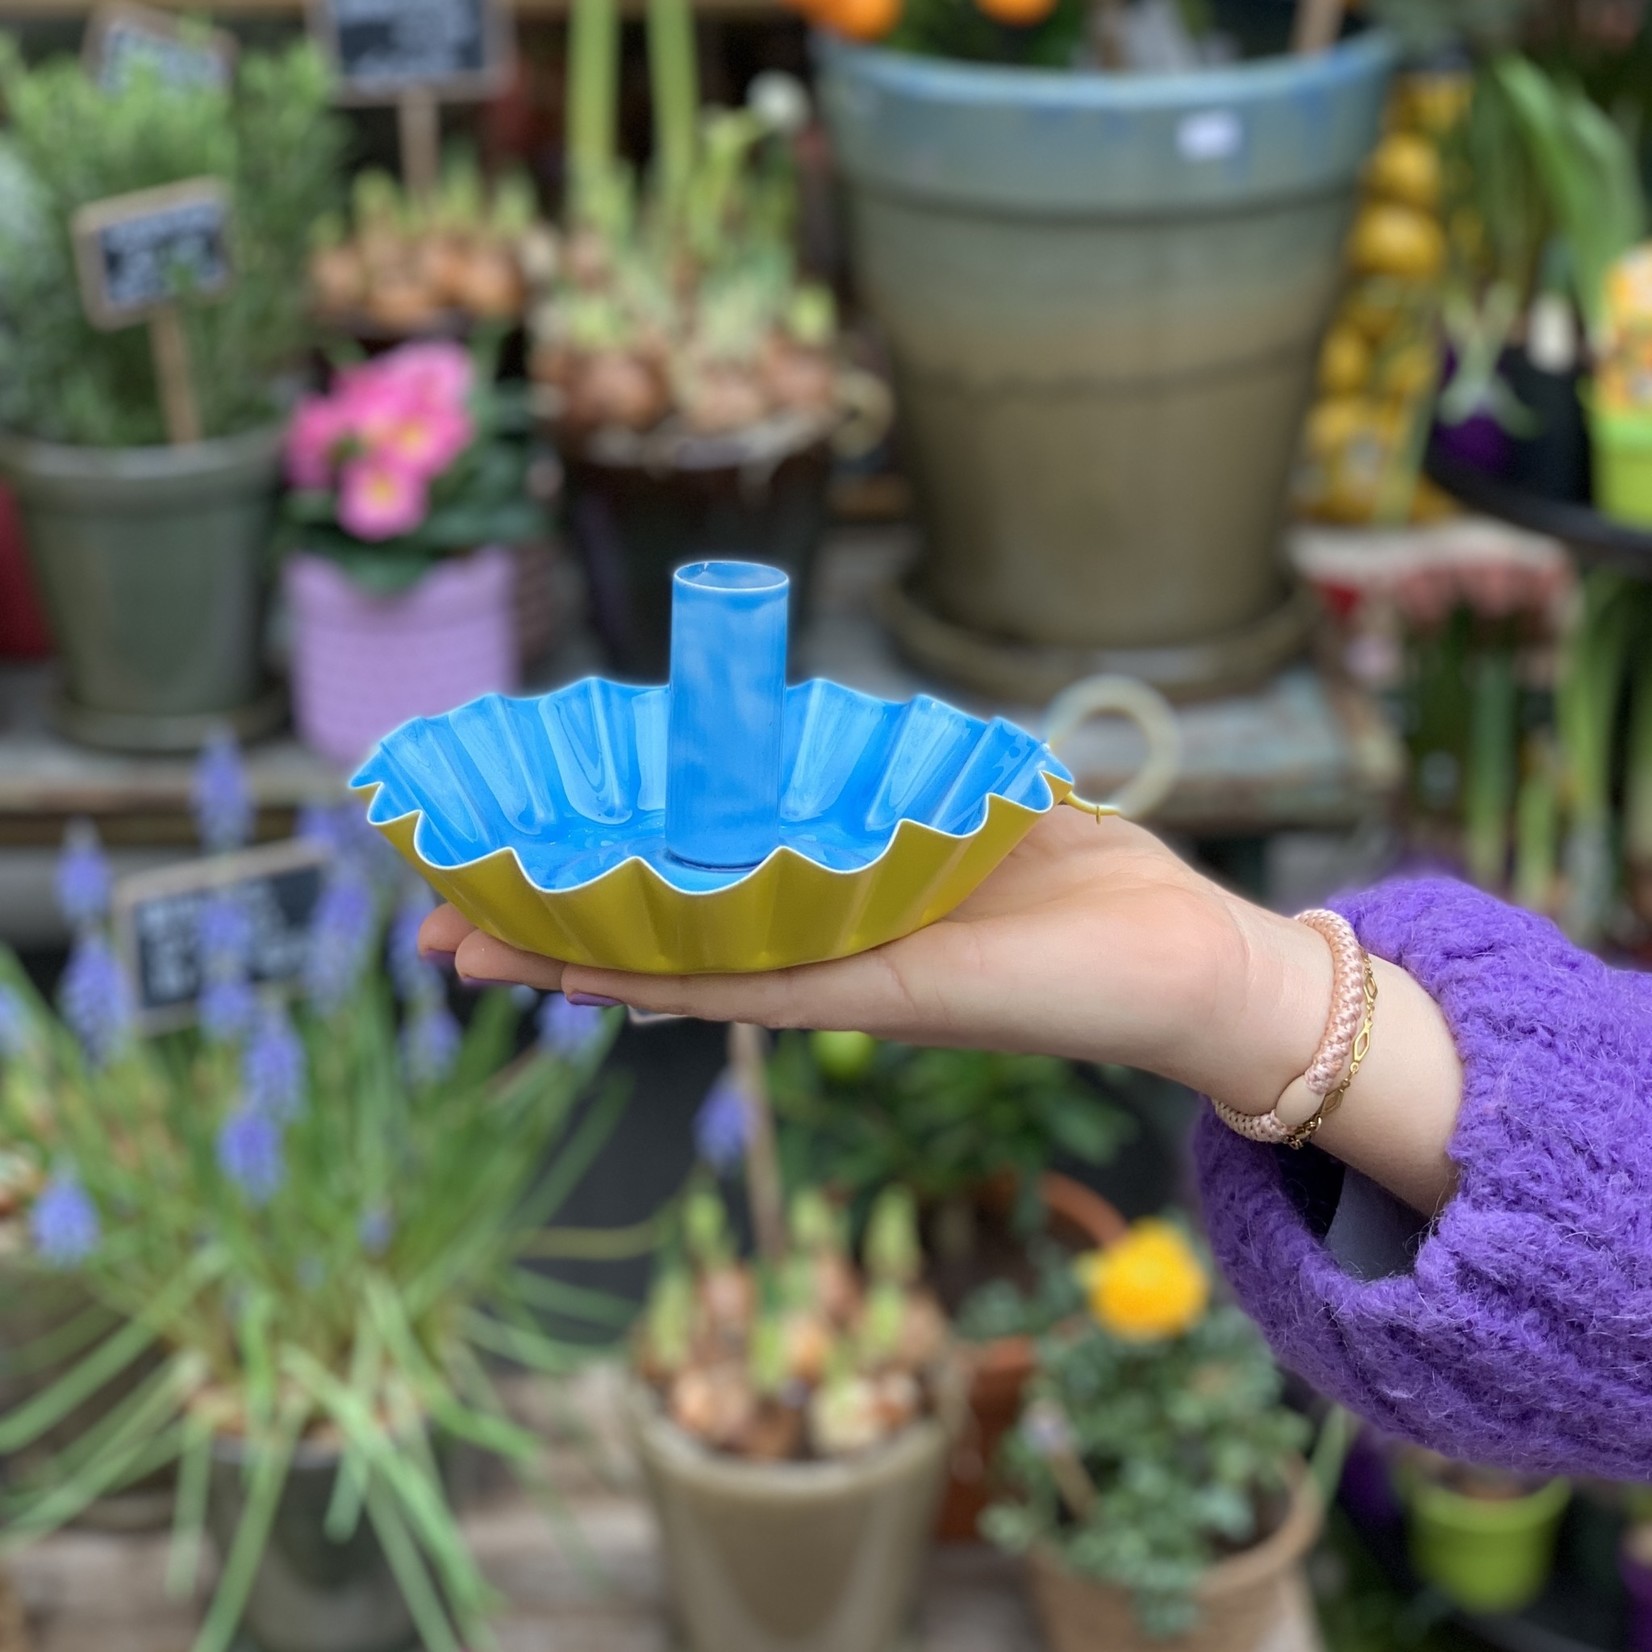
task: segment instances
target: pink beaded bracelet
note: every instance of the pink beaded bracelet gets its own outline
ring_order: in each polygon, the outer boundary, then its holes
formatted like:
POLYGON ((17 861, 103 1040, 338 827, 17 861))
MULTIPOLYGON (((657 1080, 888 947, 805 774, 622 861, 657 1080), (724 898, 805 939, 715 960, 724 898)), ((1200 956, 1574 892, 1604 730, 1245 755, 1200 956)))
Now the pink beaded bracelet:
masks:
POLYGON ((1298 915, 1298 920, 1324 937, 1334 957, 1331 1005, 1321 1042, 1303 1078, 1288 1088, 1273 1111, 1264 1115, 1248 1115, 1215 1100, 1211 1103, 1220 1121, 1236 1133, 1255 1141, 1301 1148, 1342 1102, 1368 1051, 1377 998, 1377 986, 1371 962, 1350 924, 1335 912, 1316 908, 1298 915), (1317 1104, 1310 1116, 1294 1126, 1280 1116, 1281 1105, 1300 1085, 1317 1104))

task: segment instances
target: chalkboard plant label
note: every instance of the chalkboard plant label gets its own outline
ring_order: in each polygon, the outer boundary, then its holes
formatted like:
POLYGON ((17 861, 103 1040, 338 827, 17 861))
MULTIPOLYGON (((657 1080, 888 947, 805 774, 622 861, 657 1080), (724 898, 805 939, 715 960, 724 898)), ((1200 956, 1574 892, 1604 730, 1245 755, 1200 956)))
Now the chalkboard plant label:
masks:
POLYGON ((75 213, 72 229, 83 304, 93 324, 108 331, 124 327, 185 300, 211 299, 226 291, 233 278, 230 250, 230 205, 225 187, 214 178, 200 178, 93 202, 75 213))
POLYGON ((139 321, 148 321, 157 382, 169 441, 177 445, 200 441, 202 431, 185 336, 177 314, 180 301, 220 297, 234 280, 230 246, 231 212, 227 190, 217 179, 205 177, 92 202, 75 212, 71 225, 82 304, 93 326, 112 331, 139 321))
POLYGON ((295 985, 305 966, 312 915, 323 891, 328 855, 324 846, 305 839, 262 846, 237 854, 210 857, 121 879, 112 893, 112 923, 116 946, 136 987, 140 1023, 146 1033, 170 1030, 193 1022, 204 981, 198 941, 201 908, 209 897, 225 891, 237 891, 251 919, 253 939, 248 976, 255 985, 284 988, 295 985))
POLYGON ((397 102, 413 93, 450 101, 485 99, 501 91, 512 69, 514 54, 510 23, 500 0, 311 0, 312 30, 333 64, 340 82, 339 102, 364 104, 397 102))
POLYGON ((99 6, 90 20, 82 49, 87 74, 106 91, 120 92, 140 68, 151 69, 162 83, 185 91, 204 88, 227 90, 234 80, 237 47, 234 37, 225 31, 209 28, 142 5, 115 3, 99 6))

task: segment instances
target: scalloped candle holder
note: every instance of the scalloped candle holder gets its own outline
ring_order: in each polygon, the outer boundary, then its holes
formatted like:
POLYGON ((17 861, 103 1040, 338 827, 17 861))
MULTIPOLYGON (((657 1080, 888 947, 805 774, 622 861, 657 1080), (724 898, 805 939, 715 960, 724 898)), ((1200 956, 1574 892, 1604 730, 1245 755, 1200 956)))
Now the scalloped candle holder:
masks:
POLYGON ((591 678, 535 699, 487 696, 441 716, 412 721, 385 738, 352 780, 372 823, 469 922, 513 946, 580 964, 648 973, 736 973, 785 967, 854 954, 909 934, 954 910, 1053 807, 1071 798, 1073 778, 1045 743, 1002 719, 982 720, 924 695, 904 704, 883 701, 823 679, 786 687, 786 576, 751 563, 704 563, 680 571, 675 580, 671 684, 644 688, 591 678))

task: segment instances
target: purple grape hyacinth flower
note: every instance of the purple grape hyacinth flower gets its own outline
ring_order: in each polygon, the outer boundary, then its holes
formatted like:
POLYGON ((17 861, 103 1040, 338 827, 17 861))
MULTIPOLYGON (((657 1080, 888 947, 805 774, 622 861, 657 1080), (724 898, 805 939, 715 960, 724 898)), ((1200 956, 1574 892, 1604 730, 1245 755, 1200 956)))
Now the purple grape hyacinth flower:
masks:
POLYGON ((449 1076, 457 1060, 462 1042, 462 1033, 458 1023, 445 1003, 438 998, 423 1002, 407 1021, 402 1033, 403 1058, 410 1082, 427 1087, 449 1076))
POLYGON ((252 916, 244 899, 231 890, 208 895, 200 904, 196 918, 197 948, 205 973, 210 977, 222 977, 243 972, 251 955, 254 937, 252 916))
POLYGON ((337 865, 326 884, 311 923, 304 977, 307 993, 314 1006, 325 1015, 338 1010, 352 994, 368 962, 374 935, 375 903, 372 888, 359 868, 346 861, 337 865))
POLYGON ((200 1030, 208 1041, 219 1044, 238 1043, 251 1029, 258 1011, 257 992, 242 975, 226 975, 208 979, 198 999, 197 1011, 200 1030))
POLYGON ((65 1022, 78 1038, 87 1057, 94 1066, 104 1066, 120 1049, 132 1032, 135 1013, 132 990, 125 971, 105 936, 94 931, 82 935, 75 945, 59 987, 58 1003, 65 1022))
POLYGON ((694 1136, 697 1152, 702 1160, 720 1173, 731 1172, 741 1161, 747 1148, 748 1114, 744 1090, 733 1070, 725 1070, 712 1085, 698 1111, 694 1123, 694 1136))
POLYGON ((259 1208, 268 1203, 285 1182, 286 1170, 281 1130, 277 1121, 256 1108, 244 1104, 227 1118, 220 1130, 217 1142, 217 1161, 225 1176, 239 1188, 250 1204, 259 1208))
POLYGON ((293 1118, 304 1110, 307 1082, 307 1060, 305 1048, 282 1003, 272 1000, 262 1005, 242 1055, 242 1082, 248 1105, 282 1123, 293 1118))
POLYGON ((77 820, 70 825, 57 865, 55 882, 58 904, 65 919, 77 933, 101 922, 108 912, 111 888, 111 873, 95 828, 88 820, 77 820))
POLYGON ((53 1267, 68 1268, 84 1262, 96 1251, 101 1238, 101 1224, 96 1207, 79 1182, 71 1173, 53 1178, 38 1196, 30 1215, 30 1232, 35 1251, 44 1262, 53 1267))
POLYGON ((562 993, 552 993, 545 996, 536 1021, 540 1048, 565 1059, 574 1059, 581 1055, 601 1033, 606 1013, 598 1007, 572 1004, 562 993))
POLYGON ((390 925, 388 951, 392 977, 401 996, 409 1002, 418 1002, 442 990, 442 976, 419 954, 418 933, 425 918, 434 908, 434 898, 425 886, 418 885, 410 889, 398 906, 390 925))
POLYGON ((358 1225, 358 1238, 364 1253, 371 1258, 377 1259, 387 1251, 394 1236, 395 1228, 394 1218, 387 1208, 381 1206, 370 1209, 363 1214, 358 1225))
POLYGON ((247 783, 244 766, 234 737, 225 730, 212 736, 200 754, 193 777, 191 799, 200 839, 209 852, 220 853, 242 848, 250 839, 257 811, 247 783))

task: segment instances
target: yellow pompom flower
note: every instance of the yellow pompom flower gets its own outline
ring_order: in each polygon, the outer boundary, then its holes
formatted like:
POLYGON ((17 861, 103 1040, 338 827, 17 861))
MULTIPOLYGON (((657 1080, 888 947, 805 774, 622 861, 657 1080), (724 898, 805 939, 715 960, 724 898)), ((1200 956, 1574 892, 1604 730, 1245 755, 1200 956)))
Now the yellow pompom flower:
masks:
POLYGON ((1133 1224, 1124 1237, 1106 1250, 1084 1258, 1078 1265, 1092 1315, 1101 1327, 1122 1340, 1145 1342, 1171 1339, 1187 1332, 1202 1318, 1209 1301, 1210 1281, 1200 1259, 1186 1236, 1170 1222, 1148 1218, 1133 1224))

